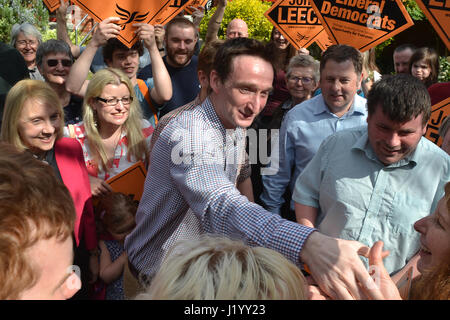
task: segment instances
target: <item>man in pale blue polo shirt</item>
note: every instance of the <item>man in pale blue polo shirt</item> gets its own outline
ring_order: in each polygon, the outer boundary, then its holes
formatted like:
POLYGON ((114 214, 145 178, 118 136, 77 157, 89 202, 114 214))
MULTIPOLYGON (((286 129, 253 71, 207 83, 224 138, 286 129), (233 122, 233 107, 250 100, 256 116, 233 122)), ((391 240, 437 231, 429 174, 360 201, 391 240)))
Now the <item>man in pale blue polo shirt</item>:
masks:
POLYGON ((327 138, 297 180, 293 196, 297 222, 311 227, 315 226, 326 235, 338 238, 356 240, 369 246, 381 239, 384 243, 384 248, 391 253, 384 260, 385 267, 391 275, 400 270, 419 250, 419 233, 415 232, 413 226, 414 222, 434 211, 439 199, 443 197, 445 183, 450 181, 450 156, 424 137, 431 110, 430 98, 424 85, 414 77, 406 74, 400 74, 393 76, 389 76, 374 84, 368 96, 368 111, 367 126, 341 131, 327 138))
MULTIPOLYGON (((283 195, 288 184, 292 193, 297 178, 314 155, 324 139, 330 135, 343 129, 364 125, 367 117, 366 104, 366 99, 356 94, 361 85, 363 57, 358 50, 348 45, 333 45, 326 50, 321 58, 320 69, 320 86, 322 90, 321 94, 296 106, 288 112, 283 121, 280 131, 279 168, 273 165, 271 174, 262 175, 264 189, 260 198, 264 205, 269 211, 279 214, 284 201, 283 195)), ((294 202, 290 202, 290 214, 286 217, 295 221, 294 202)), ((278 162, 273 159, 279 155, 275 152, 271 155, 273 164, 278 162)), ((282 216, 287 214, 282 212, 282 216)))

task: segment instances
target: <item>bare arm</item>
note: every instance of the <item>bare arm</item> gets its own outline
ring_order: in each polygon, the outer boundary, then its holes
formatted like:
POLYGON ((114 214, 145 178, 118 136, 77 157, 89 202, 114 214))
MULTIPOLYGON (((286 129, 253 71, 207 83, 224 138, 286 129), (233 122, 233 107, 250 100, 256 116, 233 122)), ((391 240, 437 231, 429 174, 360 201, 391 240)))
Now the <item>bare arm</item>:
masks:
POLYGON ((106 43, 109 38, 115 37, 119 34, 120 28, 118 25, 114 24, 114 20, 119 22, 120 18, 114 17, 110 17, 101 22, 97 27, 91 40, 81 55, 75 62, 70 71, 66 84, 66 90, 72 93, 84 96, 88 82, 87 78, 92 61, 98 48, 106 43))
POLYGON ((100 278, 107 284, 112 282, 119 278, 122 274, 124 269, 125 263, 129 262, 125 251, 114 261, 112 263, 110 254, 104 242, 105 241, 99 241, 99 246, 101 251, 100 256, 100 278))
POLYGON ((314 228, 315 221, 317 216, 318 209, 313 207, 308 206, 295 202, 295 210, 296 218, 297 222, 306 226, 314 228))
POLYGON ((68 34, 66 16, 68 5, 69 3, 64 0, 60 0, 60 6, 56 11, 56 23, 57 35, 57 39, 66 42, 70 47, 72 54, 74 58, 78 58, 80 54, 80 47, 72 43, 72 42, 68 34))
POLYGON ((165 54, 164 47, 164 42, 165 30, 163 26, 161 25, 155 25, 154 27, 155 39, 159 52, 162 58, 165 54))
POLYGON ((208 24, 207 32, 205 38, 205 44, 213 40, 217 39, 217 34, 221 24, 224 14, 227 3, 227 0, 219 0, 217 4, 216 10, 214 14, 212 16, 208 24))
POLYGON ((242 195, 246 196, 249 201, 254 202, 256 202, 254 200, 253 189, 251 179, 252 178, 248 177, 237 186, 238 190, 240 191, 242 195))
POLYGON ((151 98, 158 104, 162 104, 167 101, 171 99, 172 95, 172 88, 171 79, 160 54, 156 43, 155 36, 154 28, 152 25, 139 23, 132 25, 138 28, 136 32, 140 40, 143 40, 145 46, 148 50, 151 58, 151 63, 154 85, 150 92, 151 98))

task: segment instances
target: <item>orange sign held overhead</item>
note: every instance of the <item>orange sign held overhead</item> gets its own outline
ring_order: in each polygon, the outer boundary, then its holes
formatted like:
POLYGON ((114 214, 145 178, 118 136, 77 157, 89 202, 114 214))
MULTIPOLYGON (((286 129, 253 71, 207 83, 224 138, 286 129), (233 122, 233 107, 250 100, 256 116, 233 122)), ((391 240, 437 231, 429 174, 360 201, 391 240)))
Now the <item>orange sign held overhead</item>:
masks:
POLYGON ((116 0, 110 1, 88 0, 73 0, 77 5, 88 13, 95 21, 100 22, 109 17, 115 16, 121 19, 119 23, 122 29, 118 37, 118 39, 128 47, 130 47, 138 40, 134 32, 135 28, 131 26, 136 23, 149 23, 167 7, 171 5, 174 1, 174 0, 116 0))
POLYGON ((420 8, 424 13, 436 31, 447 47, 450 50, 450 0, 416 0, 416 2, 420 8))
POLYGON ((333 43, 330 38, 325 29, 321 29, 323 30, 316 36, 315 41, 322 51, 325 51, 329 46, 333 44, 333 43))
POLYGON ((442 138, 440 137, 438 132, 439 128, 446 117, 450 116, 450 98, 448 98, 432 106, 431 116, 429 120, 425 137, 439 146, 441 146, 442 142, 442 138))
POLYGON ((315 40, 316 36, 324 29, 310 4, 310 0, 278 0, 273 4, 269 10, 264 13, 266 17, 283 35, 297 50, 303 47, 306 48, 310 46, 315 40))
POLYGON ((366 51, 380 43, 408 28, 414 24, 401 1, 402 0, 383 0, 379 1, 365 0, 337 0, 333 1, 321 0, 311 0, 311 4, 334 44, 345 44, 350 45, 362 51, 366 51))
POLYGON ((191 1, 185 9, 185 10, 188 14, 192 14, 193 13, 193 9, 192 11, 191 7, 197 8, 201 6, 202 6, 204 9, 209 0, 191 0, 191 1))
POLYGON ((50 12, 52 12, 56 10, 60 5, 60 0, 43 0, 44 4, 46 5, 50 12))
POLYGON ((117 175, 106 181, 110 185, 114 192, 119 192, 123 193, 127 195, 133 195, 133 200, 140 200, 142 196, 143 192, 144 184, 146 176, 146 170, 144 165, 141 161, 123 171, 117 175))
POLYGON ((159 24, 164 25, 179 14, 186 6, 190 4, 192 0, 170 0, 168 5, 166 6, 164 10, 163 10, 154 17, 151 21, 152 24, 159 24))

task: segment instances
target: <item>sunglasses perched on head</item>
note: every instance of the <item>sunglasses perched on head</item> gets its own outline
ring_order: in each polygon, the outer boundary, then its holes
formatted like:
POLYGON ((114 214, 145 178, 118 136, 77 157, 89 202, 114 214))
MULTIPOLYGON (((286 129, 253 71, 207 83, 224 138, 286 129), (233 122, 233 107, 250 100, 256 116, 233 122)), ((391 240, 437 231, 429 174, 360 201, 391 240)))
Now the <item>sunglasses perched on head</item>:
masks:
POLYGON ((56 67, 59 62, 61 63, 63 67, 68 67, 72 66, 72 60, 68 59, 48 59, 47 61, 47 65, 50 67, 56 67))

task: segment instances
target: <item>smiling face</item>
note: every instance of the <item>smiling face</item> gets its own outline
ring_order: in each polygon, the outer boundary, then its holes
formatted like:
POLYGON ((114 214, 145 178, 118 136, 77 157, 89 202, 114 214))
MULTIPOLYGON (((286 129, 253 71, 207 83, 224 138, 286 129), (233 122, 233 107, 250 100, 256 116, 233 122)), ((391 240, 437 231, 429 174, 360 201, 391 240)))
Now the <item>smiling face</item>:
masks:
MULTIPOLYGON (((109 105, 105 102, 93 98, 94 100, 91 104, 93 109, 97 112, 98 119, 100 127, 113 126, 119 126, 123 125, 128 118, 129 112, 130 104, 125 104, 121 101, 119 101, 114 105, 109 105)), ((121 83, 120 85, 110 84, 106 85, 103 90, 99 98, 107 100, 115 98, 121 99, 125 97, 130 97, 130 92, 125 84, 121 83)))
POLYGON ((440 200, 436 209, 433 214, 417 221, 414 225, 415 230, 421 234, 420 238, 421 248, 419 252, 420 258, 418 261, 417 266, 418 270, 422 273, 428 269, 432 268, 444 261, 447 261, 450 254, 450 215, 448 211, 446 197, 440 200))
POLYGON ((190 62, 193 55, 195 51, 195 45, 197 41, 196 31, 190 26, 176 25, 172 25, 168 31, 165 39, 166 43, 167 58, 167 62, 172 66, 177 67, 182 67, 186 65, 190 62))
POLYGON ((28 147, 30 151, 36 154, 40 154, 52 149, 61 129, 61 116, 56 108, 41 101, 35 98, 28 98, 25 102, 18 120, 18 128, 19 134, 24 145, 28 147))
POLYGON ((40 72, 47 82, 60 85, 65 84, 66 80, 71 68, 72 62, 70 58, 67 54, 63 53, 50 53, 43 57, 41 66, 38 67, 40 72), (54 64, 56 60, 56 66, 54 64))
POLYGON ((430 75, 431 71, 431 68, 429 64, 425 62, 426 61, 422 59, 417 61, 412 64, 411 69, 411 74, 415 77, 422 81, 426 80, 430 75))
POLYGON ((289 45, 289 43, 287 39, 276 29, 274 29, 273 32, 273 39, 272 39, 275 45, 278 49, 282 50, 286 49, 289 45))
POLYGON ((113 52, 111 61, 107 61, 108 66, 110 67, 119 69, 125 73, 131 80, 135 79, 139 68, 139 54, 138 50, 127 50, 116 48, 113 52))
POLYGON ((33 67, 36 60, 36 52, 39 45, 38 39, 36 37, 32 36, 27 36, 22 32, 20 32, 17 37, 16 39, 15 46, 17 50, 21 53, 28 67, 33 67))
POLYGON ((298 104, 307 99, 311 98, 312 94, 317 86, 314 77, 314 73, 311 67, 293 67, 289 75, 286 79, 286 85, 289 92, 295 104, 298 104))
POLYGON ((239 126, 245 128, 250 126, 255 118, 261 111, 264 107, 272 87, 273 75, 274 77, 273 69, 270 63, 258 57, 246 55, 242 55, 235 57, 232 61, 232 70, 223 84, 215 70, 211 71, 211 87, 214 93, 212 99, 217 115, 226 129, 233 129, 239 126))
POLYGON ((340 117, 349 110, 354 100, 355 95, 360 87, 362 76, 357 74, 351 60, 347 60, 342 62, 337 62, 331 59, 326 62, 325 67, 321 70, 320 81, 320 86, 322 90, 322 95, 330 111, 340 117))
POLYGON ((392 121, 388 116, 383 113, 381 106, 377 106, 375 112, 367 116, 369 142, 377 157, 383 164, 388 165, 395 163, 406 157, 414 151, 422 136, 426 131, 426 126, 423 126, 423 116, 422 114, 406 122, 400 123, 392 121))

